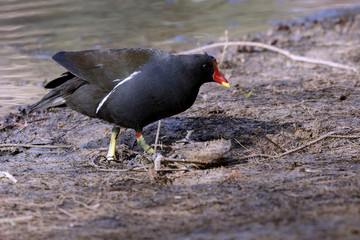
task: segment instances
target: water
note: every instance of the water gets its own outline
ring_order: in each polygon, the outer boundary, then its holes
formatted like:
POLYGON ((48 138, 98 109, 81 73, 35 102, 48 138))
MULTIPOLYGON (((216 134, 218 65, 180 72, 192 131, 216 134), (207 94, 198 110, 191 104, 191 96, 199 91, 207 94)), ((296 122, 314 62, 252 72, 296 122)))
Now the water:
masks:
POLYGON ((168 50, 178 50, 188 48, 195 48, 199 43, 203 44, 209 41, 219 41, 227 28, 231 39, 249 32, 266 30, 272 20, 283 20, 308 15, 321 9, 356 4, 359 0, 184 0, 158 0, 154 1, 142 0, 74 0, 1 0, 0 6, 0 116, 16 110, 17 106, 31 104, 47 92, 41 87, 44 81, 49 81, 64 71, 50 57, 59 50, 78 50, 98 48, 141 47, 153 47, 168 50))

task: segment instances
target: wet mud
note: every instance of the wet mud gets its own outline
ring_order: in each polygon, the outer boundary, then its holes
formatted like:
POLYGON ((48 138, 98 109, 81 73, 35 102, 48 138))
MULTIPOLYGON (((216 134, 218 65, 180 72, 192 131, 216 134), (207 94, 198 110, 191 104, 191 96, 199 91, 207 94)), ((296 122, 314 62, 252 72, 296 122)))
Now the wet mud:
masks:
MULTIPOLYGON (((121 130, 117 147, 118 162, 104 162, 112 126, 97 119, 91 119, 68 109, 55 109, 28 114, 24 111, 3 117, 0 121, 0 139, 2 144, 22 144, 60 146, 69 146, 69 148, 49 148, 23 147, 16 145, 0 148, 1 171, 10 173, 19 182, 15 183, 5 176, 0 179, 0 239, 360 239, 360 137, 360 82, 359 73, 325 66, 295 62, 281 55, 255 48, 230 47, 227 52, 222 68, 232 87, 227 89, 215 84, 204 85, 194 106, 185 112, 162 121, 158 150, 168 161, 161 162, 160 168, 167 171, 154 171, 154 156, 143 154, 136 142, 135 131, 127 129, 121 130), (190 150, 206 149, 212 141, 222 141, 221 149, 229 148, 225 152, 217 151, 200 160, 210 159, 210 164, 196 164, 190 150), (306 147, 278 158, 278 155, 308 143, 306 147), (311 142, 330 132, 339 137, 325 138, 311 144, 311 142), (248 98, 243 94, 251 91, 252 95, 248 98), (190 162, 171 161, 185 159, 190 162), (250 155, 256 156, 251 158, 243 158, 250 155)), ((313 19, 302 22, 280 24, 266 32, 244 36, 236 40, 258 41, 274 45, 300 55, 356 66, 360 64, 360 14, 356 11, 347 11, 320 21, 313 19)), ((144 136, 150 144, 155 141, 157 122, 145 127, 144 136)), ((211 53, 220 58, 220 49, 211 53)))

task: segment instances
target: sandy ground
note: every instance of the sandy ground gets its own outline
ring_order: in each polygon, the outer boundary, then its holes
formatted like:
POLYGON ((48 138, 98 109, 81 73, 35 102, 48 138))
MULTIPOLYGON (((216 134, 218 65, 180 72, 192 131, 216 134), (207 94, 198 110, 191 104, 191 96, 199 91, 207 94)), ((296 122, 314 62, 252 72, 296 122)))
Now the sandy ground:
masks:
MULTIPOLYGON (((9 172, 18 180, 16 184, 6 177, 0 178, 0 239, 360 239, 360 81, 358 72, 292 61, 281 55, 255 48, 234 47, 228 49, 223 69, 233 87, 229 90, 216 84, 205 85, 193 107, 185 112, 162 121, 160 140, 164 147, 159 152, 167 157, 192 161, 194 157, 184 154, 185 149, 206 149, 206 142, 221 139, 227 140, 229 150, 207 165, 192 163, 163 162, 160 168, 176 170, 153 172, 152 156, 145 156, 135 142, 134 130, 122 130, 117 148, 119 161, 110 163, 103 161, 112 128, 109 124, 83 116, 69 109, 56 109, 27 115, 22 113, 8 115, 0 120, 0 140, 2 144, 31 144, 72 147, 68 149, 5 147, 0 148, 1 171, 9 172), (308 147, 292 152, 285 152, 308 143, 308 147), (334 134, 317 142, 310 142, 332 132, 334 134), (192 130, 187 143, 178 143, 192 130), (254 91, 249 98, 244 97, 244 92, 254 91), (260 154, 267 155, 244 159, 243 157, 260 154)), ((360 11, 352 11, 327 20, 280 25, 266 32, 244 36, 239 40, 253 40, 275 45, 299 55, 328 60, 353 66, 360 66, 360 11)), ((146 128, 144 135, 148 142, 154 142, 157 124, 153 123, 146 128)), ((213 160, 211 153, 207 159, 213 160)))

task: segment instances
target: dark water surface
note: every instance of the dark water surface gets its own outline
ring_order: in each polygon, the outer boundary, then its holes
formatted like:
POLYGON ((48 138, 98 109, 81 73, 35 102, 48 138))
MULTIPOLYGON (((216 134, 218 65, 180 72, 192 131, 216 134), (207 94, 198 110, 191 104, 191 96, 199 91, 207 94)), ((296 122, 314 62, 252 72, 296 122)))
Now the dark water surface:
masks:
POLYGON ((78 50, 98 48, 149 47, 161 48, 166 50, 192 48, 196 47, 198 43, 203 44, 209 41, 222 41, 224 30, 229 29, 229 37, 233 38, 249 32, 265 30, 272 21, 290 19, 308 15, 320 10, 337 7, 349 6, 359 3, 359 0, 225 0, 158 0, 154 1, 140 0, 76 0, 37 0, 33 1, 23 0, 0 0, 0 116, 16 110, 16 106, 31 104, 47 92, 41 87, 43 82, 51 79, 64 71, 50 57, 59 50, 78 50))

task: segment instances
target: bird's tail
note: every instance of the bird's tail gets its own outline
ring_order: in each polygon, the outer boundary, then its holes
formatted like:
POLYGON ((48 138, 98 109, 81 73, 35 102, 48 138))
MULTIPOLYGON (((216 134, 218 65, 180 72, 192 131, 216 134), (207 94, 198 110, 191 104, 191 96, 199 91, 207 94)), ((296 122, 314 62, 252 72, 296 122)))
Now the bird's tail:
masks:
POLYGON ((39 101, 29 106, 29 112, 31 112, 40 109, 45 109, 47 108, 60 106, 65 104, 68 96, 65 96, 60 93, 62 92, 57 91, 54 89, 47 94, 39 101))
POLYGON ((67 100, 78 88, 87 83, 87 82, 75 76, 68 72, 62 75, 62 76, 58 78, 53 80, 46 85, 45 88, 53 88, 49 93, 44 96, 41 100, 36 103, 29 106, 29 113, 38 109, 43 109, 53 107, 65 106, 67 100))

